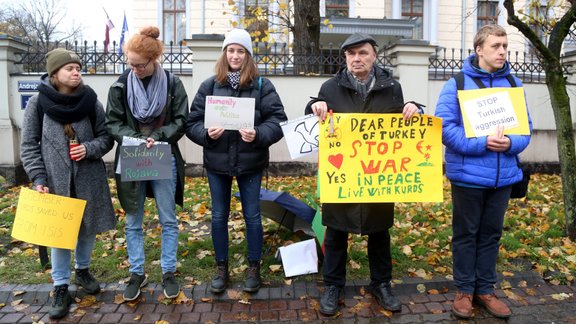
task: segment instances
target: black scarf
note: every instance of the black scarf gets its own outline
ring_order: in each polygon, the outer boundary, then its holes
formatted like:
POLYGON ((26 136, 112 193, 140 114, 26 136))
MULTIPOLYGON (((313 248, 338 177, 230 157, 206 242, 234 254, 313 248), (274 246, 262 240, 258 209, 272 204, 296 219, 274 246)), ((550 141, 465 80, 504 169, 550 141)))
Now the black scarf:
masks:
POLYGON ((38 102, 39 108, 46 114, 56 121, 65 124, 79 121, 90 115, 91 111, 95 108, 97 96, 93 89, 85 85, 79 87, 75 93, 71 94, 62 94, 45 82, 42 82, 38 88, 39 93, 38 102))

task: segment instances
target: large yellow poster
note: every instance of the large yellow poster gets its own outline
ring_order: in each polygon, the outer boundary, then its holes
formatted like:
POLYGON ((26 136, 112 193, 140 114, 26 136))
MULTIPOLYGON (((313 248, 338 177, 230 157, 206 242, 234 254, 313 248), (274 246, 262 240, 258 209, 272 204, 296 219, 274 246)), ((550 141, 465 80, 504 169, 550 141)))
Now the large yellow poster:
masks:
POLYGON ((408 120, 403 119, 402 114, 341 114, 335 113, 322 124, 320 129, 319 156, 320 199, 322 203, 375 202, 441 202, 443 198, 442 153, 442 128, 441 119, 427 115, 417 115, 408 120))
POLYGON ((17 239, 27 242, 39 245, 60 248, 71 249, 75 249, 81 222, 86 204, 85 200, 78 199, 44 193, 22 187, 19 197, 16 214, 12 231, 12 236, 17 239))

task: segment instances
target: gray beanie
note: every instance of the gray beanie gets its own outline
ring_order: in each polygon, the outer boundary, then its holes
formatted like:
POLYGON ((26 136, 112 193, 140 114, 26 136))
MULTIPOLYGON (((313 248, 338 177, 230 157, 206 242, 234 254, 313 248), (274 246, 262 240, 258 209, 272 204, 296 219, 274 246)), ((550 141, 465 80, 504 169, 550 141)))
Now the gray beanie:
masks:
POLYGON ((242 46, 249 52, 252 57, 253 55, 252 41, 249 34, 246 30, 242 29, 232 29, 225 38, 222 47, 223 51, 230 44, 238 44, 242 46))
POLYGON ((63 66, 70 63, 78 63, 82 68, 82 64, 79 56, 75 52, 67 50, 63 48, 56 48, 46 54, 45 59, 46 57, 46 69, 50 77, 59 70, 63 66))

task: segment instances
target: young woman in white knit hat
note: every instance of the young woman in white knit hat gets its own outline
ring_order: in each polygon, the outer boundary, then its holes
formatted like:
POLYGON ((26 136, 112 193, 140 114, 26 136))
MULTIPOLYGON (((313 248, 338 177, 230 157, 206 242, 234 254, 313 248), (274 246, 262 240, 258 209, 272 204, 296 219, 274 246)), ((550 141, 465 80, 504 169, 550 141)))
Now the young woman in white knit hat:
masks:
POLYGON ((244 292, 257 292, 261 286, 260 265, 263 237, 259 197, 263 171, 269 164, 269 147, 280 140, 283 134, 279 123, 287 119, 282 102, 271 81, 258 76, 258 69, 253 57, 252 41, 248 32, 242 29, 233 29, 225 38, 222 46, 223 52, 215 65, 216 74, 201 84, 193 102, 187 124, 186 136, 203 147, 204 166, 207 170, 212 202, 212 238, 214 246, 217 266, 217 273, 211 283, 211 292, 220 293, 226 289, 229 280, 228 263, 228 221, 230 210, 232 181, 235 177, 240 191, 243 216, 246 224, 246 234, 248 246, 248 269, 244 284, 244 292), (206 96, 255 98, 254 127, 235 130, 204 124, 206 96))

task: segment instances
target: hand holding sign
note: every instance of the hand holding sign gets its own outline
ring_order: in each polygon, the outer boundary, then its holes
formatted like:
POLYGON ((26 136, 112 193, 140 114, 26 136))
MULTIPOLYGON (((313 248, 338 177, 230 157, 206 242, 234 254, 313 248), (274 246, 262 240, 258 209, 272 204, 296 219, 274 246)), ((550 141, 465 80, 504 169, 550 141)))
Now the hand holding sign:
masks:
POLYGON ((510 140, 508 137, 504 136, 504 126, 500 125, 498 125, 496 129, 496 133, 495 135, 491 135, 487 137, 487 149, 488 149, 495 152, 503 152, 509 149, 510 145, 510 140))

